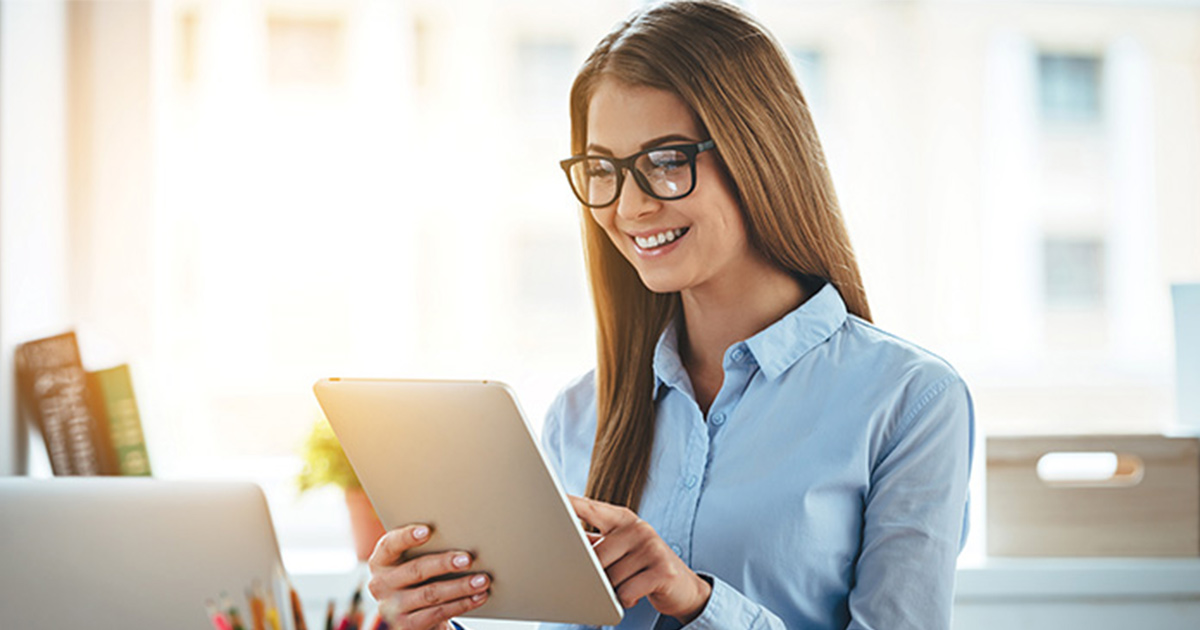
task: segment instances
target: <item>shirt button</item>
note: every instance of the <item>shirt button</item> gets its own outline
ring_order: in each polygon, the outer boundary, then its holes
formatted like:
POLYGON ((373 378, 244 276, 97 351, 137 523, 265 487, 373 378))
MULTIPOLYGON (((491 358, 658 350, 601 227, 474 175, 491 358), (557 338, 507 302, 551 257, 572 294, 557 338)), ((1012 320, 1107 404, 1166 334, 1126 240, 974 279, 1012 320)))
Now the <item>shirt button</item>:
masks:
POLYGON ((738 348, 732 353, 732 357, 734 361, 740 361, 745 357, 745 353, 742 349, 738 348))
POLYGON ((671 544, 670 547, 673 552, 678 556, 682 556, 682 550, 680 546, 676 544, 671 544))
POLYGON ((695 487, 698 482, 697 476, 693 475, 687 478, 685 482, 686 487, 690 489, 695 487))
POLYGON ((720 426, 724 423, 726 419, 726 415, 723 413, 717 413, 712 417, 712 421, 714 425, 720 426))

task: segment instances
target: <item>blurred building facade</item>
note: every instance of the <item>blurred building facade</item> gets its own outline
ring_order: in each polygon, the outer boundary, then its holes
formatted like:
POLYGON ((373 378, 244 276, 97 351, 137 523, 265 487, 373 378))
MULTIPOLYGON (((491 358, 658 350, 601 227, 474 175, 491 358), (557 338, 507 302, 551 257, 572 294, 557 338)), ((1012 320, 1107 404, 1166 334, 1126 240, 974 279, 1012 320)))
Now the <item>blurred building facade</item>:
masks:
MULTIPOLYGON (((72 326, 134 367, 157 469, 184 475, 209 469, 215 453, 282 494, 296 463, 293 454, 316 411, 309 384, 329 375, 498 378, 515 384, 535 425, 557 390, 593 363, 592 315, 582 263, 578 209, 556 162, 569 152, 567 94, 575 71, 598 39, 640 3, 632 0, 294 0, 79 3, 7 1, 0 19, 7 41, 0 62, 67 70, 46 80, 7 73, 7 110, 34 114, 57 102, 63 124, 22 134, 6 133, 0 329, 9 358, 14 343, 72 326), (49 256, 41 294, 12 279, 22 263, 49 256), (72 192, 23 202, 21 173, 37 171, 45 187, 72 192), (16 238, 45 240, 38 254, 8 243, 16 238), (55 37, 12 39, 15 28, 55 37), (38 145, 37 158, 9 153, 38 145)), ((878 325, 944 355, 968 378, 984 433, 1162 431, 1173 415, 1170 283, 1200 280, 1200 2, 801 1, 746 2, 789 50, 817 122, 878 325)), ((287 545, 321 535, 312 509, 280 532, 287 545)))

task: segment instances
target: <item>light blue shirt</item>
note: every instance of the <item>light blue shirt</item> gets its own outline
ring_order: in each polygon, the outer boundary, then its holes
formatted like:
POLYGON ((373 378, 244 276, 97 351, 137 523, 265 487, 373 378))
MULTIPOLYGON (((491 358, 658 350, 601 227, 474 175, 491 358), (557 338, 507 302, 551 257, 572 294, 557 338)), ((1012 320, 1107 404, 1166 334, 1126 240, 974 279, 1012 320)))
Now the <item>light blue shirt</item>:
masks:
MULTIPOLYGON (((967 491, 973 439, 973 408, 965 383, 945 361, 848 313, 835 287, 827 284, 804 304, 759 333, 725 351, 723 383, 705 418, 698 405, 679 354, 675 325, 668 326, 657 345, 654 361, 657 414, 651 468, 638 513, 692 569, 713 581, 712 599, 688 629, 789 629, 934 630, 949 628, 956 558, 967 535, 967 491)), ((551 406, 542 435, 546 452, 568 494, 584 495, 596 430, 595 378, 591 372, 568 386, 551 406)), ((659 616, 645 598, 627 613, 619 629, 679 628, 675 619, 659 616)))

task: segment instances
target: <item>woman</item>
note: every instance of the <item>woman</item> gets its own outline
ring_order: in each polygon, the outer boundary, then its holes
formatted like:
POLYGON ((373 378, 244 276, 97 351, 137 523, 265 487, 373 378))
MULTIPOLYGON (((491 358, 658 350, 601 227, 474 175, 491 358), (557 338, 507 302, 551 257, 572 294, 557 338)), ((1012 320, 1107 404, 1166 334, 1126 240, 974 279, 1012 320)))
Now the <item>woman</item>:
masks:
MULTIPOLYGON (((754 19, 729 4, 703 0, 671 2, 640 11, 602 40, 578 74, 571 92, 573 158, 562 161, 583 211, 588 266, 598 322, 598 367, 566 388, 549 411, 543 437, 545 449, 568 493, 579 516, 598 531, 596 552, 627 614, 620 628, 948 628, 956 556, 966 535, 966 507, 973 424, 969 393, 955 371, 938 357, 872 326, 866 298, 812 121, 782 49, 754 19)), ((372 558, 372 591, 398 627, 433 628, 486 601, 487 575, 429 584, 431 576, 470 569, 469 555, 450 552, 392 567, 401 552, 426 540, 428 529, 418 525, 389 532, 372 558)))

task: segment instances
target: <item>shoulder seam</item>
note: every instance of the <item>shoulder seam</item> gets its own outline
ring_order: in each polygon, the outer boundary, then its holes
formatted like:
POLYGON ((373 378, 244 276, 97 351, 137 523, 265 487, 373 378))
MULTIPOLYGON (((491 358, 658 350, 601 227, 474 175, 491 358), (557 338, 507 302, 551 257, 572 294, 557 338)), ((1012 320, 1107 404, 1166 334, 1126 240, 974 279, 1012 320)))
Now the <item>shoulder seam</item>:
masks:
POLYGON ((895 430, 890 438, 886 447, 881 451, 881 455, 876 461, 876 466, 889 456, 895 448, 897 443, 908 431, 916 418, 931 401, 947 389, 952 382, 961 379, 955 372, 942 377, 926 388, 914 405, 901 419, 897 424, 895 430))

